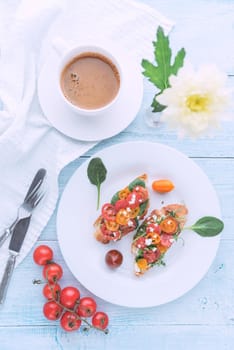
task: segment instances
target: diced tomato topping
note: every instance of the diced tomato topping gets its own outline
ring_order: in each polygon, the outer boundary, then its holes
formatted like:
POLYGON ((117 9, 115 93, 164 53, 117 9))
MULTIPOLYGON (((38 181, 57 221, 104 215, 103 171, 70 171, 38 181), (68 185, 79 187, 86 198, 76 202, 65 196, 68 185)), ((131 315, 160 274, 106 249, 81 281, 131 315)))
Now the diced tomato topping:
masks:
POLYGON ((144 237, 140 237, 136 240, 135 245, 137 248, 141 248, 142 249, 146 247, 145 238, 144 237))
POLYGON ((146 250, 143 252, 143 256, 147 261, 148 263, 152 263, 158 260, 159 259, 161 254, 159 250, 154 251, 150 250, 146 250))
POLYGON ((161 245, 162 245, 168 248, 172 245, 171 239, 172 239, 171 235, 167 234, 161 234, 160 239, 161 237, 161 243, 160 241, 161 245))
POLYGON ((152 232, 160 234, 161 233, 161 229, 159 225, 155 223, 151 223, 147 225, 146 229, 146 233, 154 233, 152 232))
POLYGON ((110 221, 106 220, 105 223, 107 229, 111 231, 117 231, 119 228, 119 224, 115 221, 110 221))

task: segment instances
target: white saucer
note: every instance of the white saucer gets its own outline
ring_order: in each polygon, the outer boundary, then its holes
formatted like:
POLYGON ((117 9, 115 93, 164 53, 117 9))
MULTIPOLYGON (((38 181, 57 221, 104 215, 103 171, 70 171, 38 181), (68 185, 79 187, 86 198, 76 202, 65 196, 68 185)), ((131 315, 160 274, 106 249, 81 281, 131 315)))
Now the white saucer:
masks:
POLYGON ((54 127, 67 136, 83 141, 98 141, 108 138, 117 134, 126 128, 133 120, 138 112, 141 105, 143 94, 143 78, 140 70, 127 55, 118 53, 120 60, 124 60, 123 69, 123 73, 124 79, 122 92, 117 102, 111 111, 100 116, 96 117, 85 117, 77 114, 69 109, 61 98, 57 89, 56 82, 56 75, 59 58, 55 52, 51 52, 41 70, 38 81, 38 96, 41 107, 45 115, 54 127))

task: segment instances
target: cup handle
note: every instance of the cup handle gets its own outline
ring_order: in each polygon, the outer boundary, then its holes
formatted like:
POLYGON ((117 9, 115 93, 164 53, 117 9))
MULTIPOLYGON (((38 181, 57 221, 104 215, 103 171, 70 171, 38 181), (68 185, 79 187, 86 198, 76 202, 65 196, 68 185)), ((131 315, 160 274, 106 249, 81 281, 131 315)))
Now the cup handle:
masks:
POLYGON ((65 54, 65 52, 66 52, 70 49, 70 45, 63 39, 61 37, 57 37, 53 39, 51 43, 53 48, 59 56, 61 56, 65 54))

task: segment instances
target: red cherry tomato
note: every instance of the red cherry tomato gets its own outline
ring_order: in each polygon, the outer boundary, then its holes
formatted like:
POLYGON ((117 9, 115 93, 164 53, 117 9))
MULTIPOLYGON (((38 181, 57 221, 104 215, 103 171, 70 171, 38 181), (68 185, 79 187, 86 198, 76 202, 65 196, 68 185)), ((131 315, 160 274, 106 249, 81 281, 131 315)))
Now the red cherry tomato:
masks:
POLYGON ((102 329, 104 329, 103 330, 107 328, 109 321, 108 315, 106 313, 102 312, 97 312, 93 315, 92 320, 92 325, 97 328, 102 329))
POLYGON ((54 301, 48 301, 48 302, 44 304, 43 311, 45 317, 50 320, 55 320, 59 319, 62 313, 63 309, 63 308, 54 301))
POLYGON ((46 284, 43 289, 43 294, 45 297, 46 298, 50 300, 53 299, 58 300, 59 295, 61 291, 61 288, 59 284, 55 283, 50 283, 52 284, 46 284))
POLYGON ((105 220, 114 221, 115 221, 116 210, 114 206, 112 204, 108 203, 107 203, 102 206, 102 215, 105 220))
POLYGON ((44 266, 43 270, 43 274, 44 278, 48 280, 50 283, 54 283, 56 282, 62 277, 63 273, 62 267, 58 264, 54 263, 52 263, 44 266))
POLYGON ((133 191, 134 194, 134 192, 138 194, 138 197, 137 197, 140 203, 141 203, 147 200, 149 196, 148 191, 147 189, 142 186, 136 186, 133 191))
POLYGON ((128 202, 128 206, 131 208, 135 208, 139 206, 141 198, 141 195, 138 193, 134 191, 132 192, 128 195, 126 199, 128 202))
POLYGON ((62 315, 62 316, 60 320, 60 324, 62 328, 66 331, 73 331, 79 329, 81 325, 81 321, 82 322, 75 313, 67 311, 62 315))
POLYGON ((89 317, 93 316, 96 311, 97 305, 94 299, 90 297, 84 297, 80 299, 79 305, 77 311, 78 315, 81 317, 89 317))
POLYGON ((75 304, 79 301, 80 297, 80 293, 78 289, 74 287, 70 286, 63 288, 60 294, 60 302, 63 306, 71 309, 74 308, 75 304))
POLYGON ((116 268, 120 266, 121 265, 123 260, 123 256, 122 253, 117 250, 111 250, 107 252, 105 256, 105 261, 108 266, 112 268, 116 268))
POLYGON ((39 265, 45 265, 49 262, 52 261, 53 257, 53 252, 52 250, 49 246, 45 245, 40 245, 34 250, 33 257, 35 263, 39 265))
POLYGON ((116 201, 115 206, 116 212, 117 212, 121 209, 123 209, 127 207, 128 205, 128 201, 125 199, 120 199, 116 201))

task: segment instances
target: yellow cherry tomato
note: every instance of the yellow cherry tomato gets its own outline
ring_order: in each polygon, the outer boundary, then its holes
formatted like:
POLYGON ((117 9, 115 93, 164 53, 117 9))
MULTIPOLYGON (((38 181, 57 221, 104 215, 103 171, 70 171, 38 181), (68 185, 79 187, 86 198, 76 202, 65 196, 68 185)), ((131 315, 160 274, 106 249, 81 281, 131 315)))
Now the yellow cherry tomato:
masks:
POLYGON ((117 212, 116 217, 116 222, 120 225, 127 225, 128 222, 130 218, 130 212, 125 209, 121 209, 117 212))
POLYGON ((140 211, 140 207, 138 206, 139 207, 131 208, 129 212, 130 218, 136 218, 138 215, 140 211))
POLYGON ((119 191, 119 194, 118 192, 119 199, 125 199, 130 193, 131 192, 128 187, 125 188, 119 191))
POLYGON ((145 258, 142 258, 138 259, 136 263, 140 270, 146 270, 148 266, 147 260, 145 258))
POLYGON ((119 228, 119 224, 115 221, 113 221, 105 220, 105 224, 107 229, 111 231, 117 231, 119 228))
POLYGON ((175 234, 178 229, 178 223, 174 217, 170 216, 166 218, 159 224, 159 225, 162 231, 168 234, 175 234))

